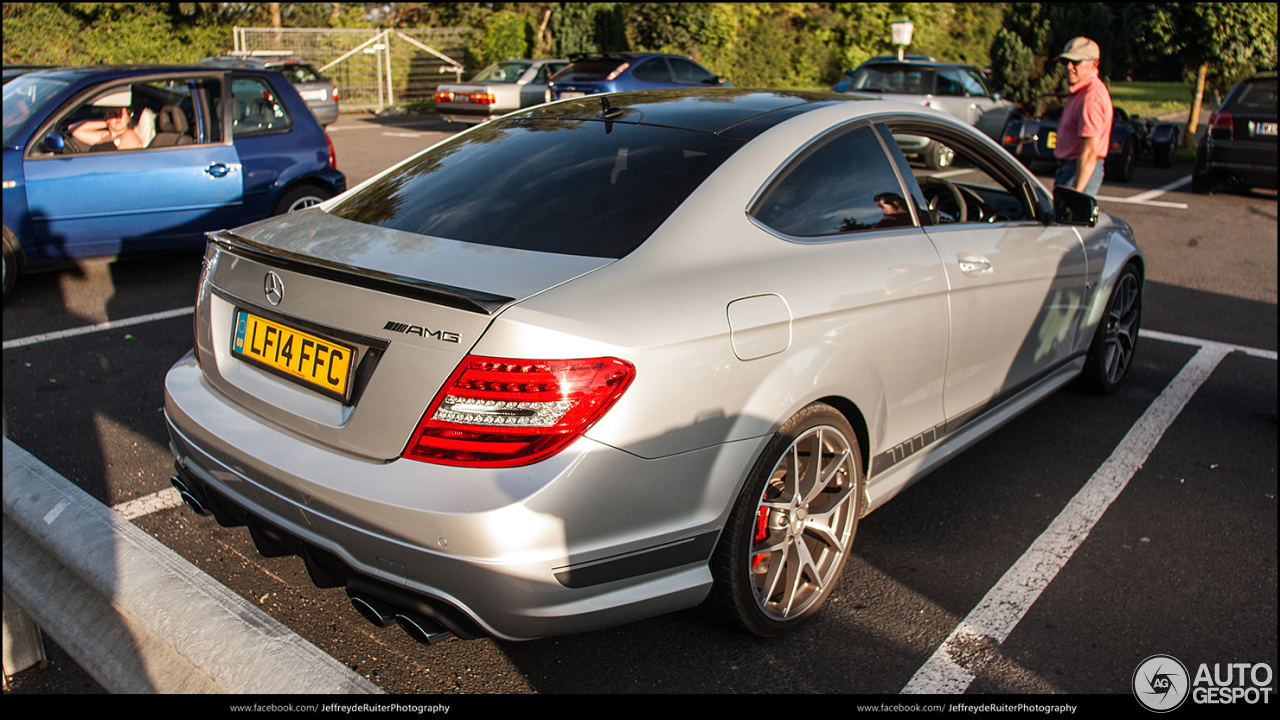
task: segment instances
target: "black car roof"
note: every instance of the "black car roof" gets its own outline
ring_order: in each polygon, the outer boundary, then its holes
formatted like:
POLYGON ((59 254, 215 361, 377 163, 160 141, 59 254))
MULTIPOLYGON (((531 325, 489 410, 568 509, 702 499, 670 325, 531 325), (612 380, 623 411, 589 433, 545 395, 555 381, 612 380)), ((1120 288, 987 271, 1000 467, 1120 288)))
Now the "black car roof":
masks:
POLYGON ((599 120, 664 126, 718 134, 744 139, 750 139, 791 117, 836 103, 865 101, 872 98, 821 92, 735 88, 698 88, 694 89, 664 89, 596 95, 535 107, 514 117, 553 119, 599 120))

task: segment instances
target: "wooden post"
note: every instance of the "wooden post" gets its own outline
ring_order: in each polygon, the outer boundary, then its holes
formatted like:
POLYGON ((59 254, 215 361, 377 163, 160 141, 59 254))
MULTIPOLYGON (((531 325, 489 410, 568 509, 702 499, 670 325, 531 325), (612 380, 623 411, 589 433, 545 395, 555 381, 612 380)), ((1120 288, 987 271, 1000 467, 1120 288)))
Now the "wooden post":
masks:
POLYGON ((1200 108, 1203 98, 1204 88, 1207 69, 1207 63, 1200 66, 1198 71, 1193 101, 1183 142, 1183 147, 1190 147, 1194 145, 1195 133, 1199 120, 1200 108))

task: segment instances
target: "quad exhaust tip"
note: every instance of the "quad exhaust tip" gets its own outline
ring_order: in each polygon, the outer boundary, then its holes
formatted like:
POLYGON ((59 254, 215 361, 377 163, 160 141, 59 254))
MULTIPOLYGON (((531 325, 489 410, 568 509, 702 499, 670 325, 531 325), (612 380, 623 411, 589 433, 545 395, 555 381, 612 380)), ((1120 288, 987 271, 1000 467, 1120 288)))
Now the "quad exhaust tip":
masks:
POLYGON ((178 475, 173 475, 170 480, 171 484, 178 493, 183 502, 193 511, 197 514, 203 516, 208 514, 208 511, 195 496, 185 484, 178 475))
POLYGON ((401 627, 411 638, 420 643, 429 645, 440 642, 455 635, 434 621, 413 612, 395 608, 384 602, 371 597, 356 595, 351 598, 353 606, 361 616, 377 627, 386 627, 393 621, 401 627))

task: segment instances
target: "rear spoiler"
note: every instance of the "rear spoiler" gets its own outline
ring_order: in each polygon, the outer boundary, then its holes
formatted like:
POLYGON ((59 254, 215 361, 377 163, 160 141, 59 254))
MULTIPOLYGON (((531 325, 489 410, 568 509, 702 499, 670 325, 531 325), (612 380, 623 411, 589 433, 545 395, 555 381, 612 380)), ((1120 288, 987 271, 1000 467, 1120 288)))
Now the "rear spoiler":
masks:
POLYGON ((205 233, 209 243, 236 254, 272 267, 289 270, 390 294, 406 297, 479 314, 492 315, 514 302, 514 298, 425 281, 375 270, 348 266, 301 254, 284 251, 252 240, 226 230, 205 233))

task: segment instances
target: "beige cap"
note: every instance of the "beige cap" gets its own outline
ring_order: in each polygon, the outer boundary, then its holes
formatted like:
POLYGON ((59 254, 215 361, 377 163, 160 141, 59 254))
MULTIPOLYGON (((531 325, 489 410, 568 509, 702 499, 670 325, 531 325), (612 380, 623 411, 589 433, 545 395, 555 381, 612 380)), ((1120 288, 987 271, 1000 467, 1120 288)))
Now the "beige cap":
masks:
POLYGON ((1097 43, 1085 37, 1082 36, 1074 38, 1068 42, 1063 51, 1058 57, 1068 60, 1079 61, 1088 59, 1095 60, 1100 60, 1100 49, 1097 43))

